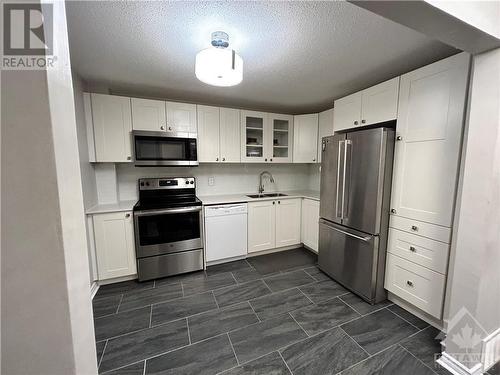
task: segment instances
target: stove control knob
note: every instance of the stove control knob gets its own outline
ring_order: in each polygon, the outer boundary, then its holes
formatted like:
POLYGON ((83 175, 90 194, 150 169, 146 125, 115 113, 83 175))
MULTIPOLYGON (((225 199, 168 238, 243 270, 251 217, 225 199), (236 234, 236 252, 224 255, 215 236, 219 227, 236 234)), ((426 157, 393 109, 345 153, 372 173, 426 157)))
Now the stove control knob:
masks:
POLYGON ((151 184, 148 182, 146 182, 146 186, 149 186, 151 184))
POLYGON ((194 181, 190 181, 190 184, 194 184, 194 181))
POLYGON ((142 182, 141 181, 140 186, 144 186, 144 182, 142 182))

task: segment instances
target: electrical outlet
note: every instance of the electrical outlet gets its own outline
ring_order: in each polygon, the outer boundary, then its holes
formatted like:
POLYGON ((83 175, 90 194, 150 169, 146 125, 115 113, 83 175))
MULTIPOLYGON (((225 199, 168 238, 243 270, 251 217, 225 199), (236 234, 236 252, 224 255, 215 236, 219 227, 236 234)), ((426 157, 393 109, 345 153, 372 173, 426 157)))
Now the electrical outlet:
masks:
POLYGON ((209 177, 208 180, 208 185, 210 186, 214 186, 215 184, 215 177, 209 177))

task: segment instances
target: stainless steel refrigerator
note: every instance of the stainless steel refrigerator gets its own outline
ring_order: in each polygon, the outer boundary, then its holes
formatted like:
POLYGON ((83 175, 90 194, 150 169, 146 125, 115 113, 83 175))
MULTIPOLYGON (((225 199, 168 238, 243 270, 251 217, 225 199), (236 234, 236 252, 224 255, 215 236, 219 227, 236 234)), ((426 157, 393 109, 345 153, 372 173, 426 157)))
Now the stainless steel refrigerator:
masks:
POLYGON ((389 215, 390 195, 395 131, 388 127, 380 127, 337 134, 322 139, 322 151, 318 266, 325 273, 370 303, 376 303, 385 300, 384 277, 389 215))

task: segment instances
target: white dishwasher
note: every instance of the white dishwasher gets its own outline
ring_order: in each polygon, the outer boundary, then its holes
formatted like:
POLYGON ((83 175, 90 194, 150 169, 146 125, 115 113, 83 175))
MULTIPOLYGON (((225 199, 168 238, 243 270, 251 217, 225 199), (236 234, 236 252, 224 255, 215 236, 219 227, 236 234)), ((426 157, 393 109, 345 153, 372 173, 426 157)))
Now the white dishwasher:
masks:
POLYGON ((233 204, 205 206, 205 249, 207 262, 212 262, 230 258, 241 257, 247 255, 247 203, 239 203, 233 204))

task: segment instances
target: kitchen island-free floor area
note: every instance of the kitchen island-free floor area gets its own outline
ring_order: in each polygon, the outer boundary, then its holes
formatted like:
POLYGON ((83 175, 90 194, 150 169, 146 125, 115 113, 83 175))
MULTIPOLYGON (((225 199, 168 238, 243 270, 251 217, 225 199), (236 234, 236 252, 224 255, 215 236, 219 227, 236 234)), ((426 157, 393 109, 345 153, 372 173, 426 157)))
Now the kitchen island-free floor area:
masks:
POLYGON ((316 267, 316 256, 303 248, 291 250, 208 267, 207 271, 142 283, 131 281, 101 287, 93 301, 97 355, 100 373, 131 375, 154 374, 309 374, 313 375, 330 374, 447 374, 445 370, 435 367, 434 357, 440 350, 438 330, 390 302, 371 306, 333 281, 316 267))

